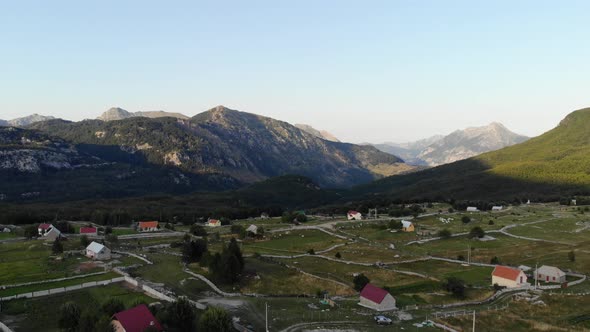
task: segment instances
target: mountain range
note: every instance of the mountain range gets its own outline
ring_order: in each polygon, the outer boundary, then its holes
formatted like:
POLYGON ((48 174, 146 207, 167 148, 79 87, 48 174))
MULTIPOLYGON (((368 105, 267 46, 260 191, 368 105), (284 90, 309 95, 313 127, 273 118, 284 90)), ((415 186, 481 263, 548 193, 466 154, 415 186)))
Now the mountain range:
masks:
POLYGON ((106 111, 97 118, 99 120, 108 121, 112 121, 125 119, 135 117, 159 118, 164 117, 172 117, 180 119, 188 119, 189 117, 185 115, 178 113, 174 113, 162 111, 147 111, 129 112, 121 108, 117 107, 113 107, 106 111))
POLYGON ((325 130, 318 130, 309 125, 305 124, 295 124, 294 126, 311 134, 315 136, 329 141, 335 142, 339 142, 341 141, 334 136, 334 135, 329 132, 325 130))
POLYGON ((500 199, 539 200, 543 201, 556 200, 563 196, 586 195, 590 194, 590 107, 573 112, 563 119, 557 127, 539 136, 518 144, 463 160, 402 176, 394 176, 357 187, 354 191, 357 197, 377 196, 392 199, 417 200, 445 200, 450 198, 467 200, 500 199))
POLYGON ((34 114, 27 116, 10 120, 4 120, 0 119, 0 126, 5 126, 20 127, 29 125, 33 123, 45 121, 53 119, 56 119, 52 116, 45 116, 37 114, 34 114))
POLYGON ((495 122, 486 126, 478 127, 472 127, 461 130, 457 130, 446 136, 437 135, 432 137, 414 142, 397 144, 395 143, 386 143, 373 145, 382 151, 398 156, 408 163, 414 165, 438 166, 469 158, 487 152, 496 150, 526 141, 528 137, 513 133, 500 123, 495 122))
POLYGON ((413 167, 403 163, 401 159, 371 147, 324 140, 284 122, 249 113, 241 112, 219 106, 188 119, 171 117, 151 118, 136 116, 116 121, 88 120, 73 122, 57 119, 34 123, 23 129, 7 127, 0 133, 5 137, 0 146, 0 153, 11 157, 0 166, 4 180, 0 186, 0 193, 9 193, 13 197, 32 192, 41 197, 60 196, 55 190, 47 190, 50 184, 62 183, 57 189, 68 188, 70 196, 91 197, 93 192, 106 196, 146 194, 152 190, 175 193, 202 190, 221 190, 235 188, 269 178, 289 174, 305 175, 323 187, 347 187, 368 182, 386 176, 412 171, 413 167))

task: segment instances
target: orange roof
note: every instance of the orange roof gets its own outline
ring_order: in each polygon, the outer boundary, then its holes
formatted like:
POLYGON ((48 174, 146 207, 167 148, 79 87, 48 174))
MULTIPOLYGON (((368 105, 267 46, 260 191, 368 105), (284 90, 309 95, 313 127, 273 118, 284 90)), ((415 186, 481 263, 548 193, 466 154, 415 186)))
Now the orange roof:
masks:
POLYGON ((139 227, 142 228, 156 228, 158 225, 158 221, 140 221, 139 223, 139 227))
POLYGON ((492 274, 494 276, 500 277, 506 279, 513 280, 517 280, 518 277, 522 271, 520 270, 504 266, 497 265, 494 270, 492 274))
POLYGON ((221 221, 214 219, 210 219, 209 218, 208 223, 213 224, 219 223, 221 221))

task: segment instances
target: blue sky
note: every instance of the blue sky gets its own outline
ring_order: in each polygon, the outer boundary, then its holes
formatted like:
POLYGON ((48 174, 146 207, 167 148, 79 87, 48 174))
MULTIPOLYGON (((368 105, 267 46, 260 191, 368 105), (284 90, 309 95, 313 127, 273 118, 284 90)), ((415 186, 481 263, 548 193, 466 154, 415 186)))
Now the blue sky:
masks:
POLYGON ((343 140, 353 142, 406 141, 496 121, 521 134, 536 135, 552 128, 569 112, 590 105, 590 25, 587 18, 590 2, 518 1, 189 1, 25 1, 5 1, 0 6, 0 118, 7 119, 34 113, 49 114, 73 120, 96 117, 111 106, 120 106, 130 111, 163 110, 193 115, 220 104, 236 109, 269 116, 294 123, 306 123, 332 132, 343 140))

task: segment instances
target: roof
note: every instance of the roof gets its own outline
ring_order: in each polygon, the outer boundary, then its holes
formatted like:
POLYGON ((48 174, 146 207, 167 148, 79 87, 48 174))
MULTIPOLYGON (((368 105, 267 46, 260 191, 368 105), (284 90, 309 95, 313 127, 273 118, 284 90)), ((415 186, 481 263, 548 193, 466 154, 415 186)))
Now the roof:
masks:
POLYGON ((359 214, 360 214, 360 212, 352 210, 348 211, 348 214, 352 215, 359 214))
POLYGON ((140 221, 139 223, 139 227, 142 228, 154 228, 158 227, 158 221, 140 221))
POLYGON ((47 229, 53 226, 50 224, 44 223, 42 224, 41 224, 37 227, 40 229, 47 229))
POLYGON ((257 226, 252 224, 252 225, 249 226, 246 230, 246 231, 251 232, 257 232, 257 228, 258 228, 257 226))
POLYGON ((151 313, 148 308, 144 303, 138 306, 115 314, 113 316, 114 319, 118 320, 126 332, 142 332, 149 327, 152 326, 158 330, 158 331, 162 331, 162 328, 160 324, 151 313))
POLYGON ((360 294, 360 296, 365 298, 373 302, 380 304, 383 300, 389 293, 385 290, 381 288, 375 286, 369 283, 362 290, 360 294))
POLYGON ((500 277, 502 278, 516 281, 518 277, 522 272, 521 270, 516 269, 505 266, 503 266, 497 265, 494 270, 492 274, 494 276, 500 277))
POLYGON ((558 268, 556 267, 543 265, 539 269, 538 267, 537 273, 540 273, 546 275, 564 276, 565 276, 565 273, 558 268))
POLYGON ((210 223, 218 223, 221 221, 219 220, 213 219, 209 219, 208 222, 208 223, 212 224, 210 223))
POLYGON ((95 227, 81 227, 80 230, 80 234, 95 233, 97 233, 97 228, 95 227))
POLYGON ((401 221, 403 227, 406 228, 406 227, 410 227, 412 224, 412 222, 404 220, 401 221))
POLYGON ((105 247, 104 245, 93 241, 94 242, 90 243, 86 249, 96 253, 98 253, 104 249, 105 247))

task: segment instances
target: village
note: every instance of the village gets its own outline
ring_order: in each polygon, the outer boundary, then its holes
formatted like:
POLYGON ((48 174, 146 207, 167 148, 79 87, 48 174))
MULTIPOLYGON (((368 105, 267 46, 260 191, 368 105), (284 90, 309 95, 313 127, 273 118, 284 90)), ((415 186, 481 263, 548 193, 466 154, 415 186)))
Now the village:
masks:
POLYGON ((212 308, 220 308, 230 317, 233 328, 240 331, 297 331, 319 329, 355 329, 361 331, 380 331, 385 329, 433 331, 485 331, 564 326, 573 329, 589 328, 590 317, 581 309, 590 302, 588 234, 590 221, 586 216, 587 207, 552 204, 496 205, 486 212, 472 206, 458 212, 442 202, 424 205, 421 213, 396 217, 370 210, 330 216, 296 211, 280 216, 270 216, 266 213, 244 220, 212 219, 189 225, 147 220, 123 226, 109 226, 80 221, 55 221, 32 225, 1 225, 0 238, 0 331, 61 330, 59 316, 64 304, 74 301, 82 312, 91 306, 102 307, 114 299, 121 304, 101 317, 120 331, 183 331, 187 329, 164 313, 174 303, 187 303, 195 312, 195 320, 207 315, 212 308), (233 256, 241 263, 240 269, 231 269, 233 256))

